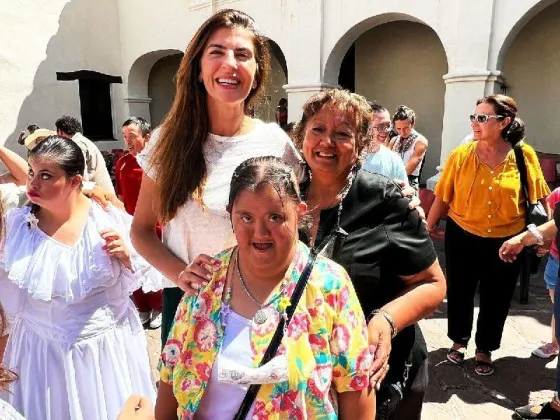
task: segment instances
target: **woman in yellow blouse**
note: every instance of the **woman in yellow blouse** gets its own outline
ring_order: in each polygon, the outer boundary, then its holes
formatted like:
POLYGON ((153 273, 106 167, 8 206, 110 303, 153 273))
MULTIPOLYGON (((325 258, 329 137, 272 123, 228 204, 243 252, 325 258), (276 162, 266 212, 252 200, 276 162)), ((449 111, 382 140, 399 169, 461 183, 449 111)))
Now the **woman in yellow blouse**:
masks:
MULTIPOLYGON (((459 147, 452 152, 447 161, 435 191, 436 198, 428 217, 428 229, 433 230, 442 216, 448 214, 445 243, 448 308, 448 336, 454 342, 447 355, 448 359, 455 364, 461 364, 472 331, 475 293, 478 285, 480 293, 480 308, 475 339, 475 372, 480 375, 490 375, 495 371, 490 352, 499 348, 505 322, 521 267, 521 258, 511 265, 499 260, 498 251, 502 243, 525 229, 525 198, 523 194, 513 147, 524 138, 524 123, 517 117, 517 103, 506 95, 492 95, 478 100, 474 114, 470 116, 474 141, 459 147)), ((546 206, 546 197, 550 191, 544 179, 535 151, 524 141, 521 145, 527 168, 529 199, 532 203, 541 202, 546 206)))
POLYGON ((278 350, 271 360, 259 366, 281 319, 287 319, 286 313, 296 286, 310 258, 310 250, 298 238, 298 223, 308 208, 300 199, 297 181, 292 169, 278 157, 262 157, 246 160, 234 172, 227 206, 238 245, 217 255, 212 264, 213 277, 197 295, 185 296, 177 312, 174 325, 162 355, 161 378, 156 406, 156 419, 232 419, 238 411, 250 384, 262 384, 246 418, 255 419, 355 419, 372 420, 375 416, 375 395, 368 391, 369 377, 373 357, 368 346, 366 321, 350 279, 342 267, 324 257, 317 257, 301 298, 287 327, 278 350))

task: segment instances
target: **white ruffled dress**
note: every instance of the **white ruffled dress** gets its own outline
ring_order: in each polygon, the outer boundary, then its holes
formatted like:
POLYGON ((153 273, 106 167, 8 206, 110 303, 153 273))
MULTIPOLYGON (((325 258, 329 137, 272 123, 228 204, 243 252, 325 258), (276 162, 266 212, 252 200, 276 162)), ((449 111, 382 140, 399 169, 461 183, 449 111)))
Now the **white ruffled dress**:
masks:
POLYGON ((145 292, 160 290, 163 276, 131 249, 134 273, 123 267, 117 260, 106 255, 102 248, 104 242, 99 233, 103 229, 112 228, 120 232, 129 243, 131 216, 114 208, 107 212, 92 201, 87 222, 80 240, 74 246, 67 246, 51 238, 34 225, 28 226, 30 207, 11 210, 5 217, 5 243, 0 258, 0 300, 10 320, 10 334, 3 364, 19 375, 19 380, 10 386, 10 392, 1 396, 26 418, 36 420, 115 420, 128 397, 134 393, 145 395, 155 402, 155 394, 145 336, 138 314, 128 295, 141 286, 145 292))

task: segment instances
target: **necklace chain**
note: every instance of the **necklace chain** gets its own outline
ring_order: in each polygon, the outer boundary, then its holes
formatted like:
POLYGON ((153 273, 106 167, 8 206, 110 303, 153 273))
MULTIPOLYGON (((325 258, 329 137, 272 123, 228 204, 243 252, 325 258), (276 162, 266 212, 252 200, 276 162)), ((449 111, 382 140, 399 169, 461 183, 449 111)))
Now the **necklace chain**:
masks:
POLYGON ((272 299, 267 303, 260 303, 253 295, 250 291, 242 275, 240 270, 239 259, 239 250, 237 250, 235 263, 237 272, 242 286, 247 296, 261 309, 263 309, 269 306, 274 302, 281 296, 283 295, 286 288, 286 283, 283 284, 280 291, 277 296, 272 299))

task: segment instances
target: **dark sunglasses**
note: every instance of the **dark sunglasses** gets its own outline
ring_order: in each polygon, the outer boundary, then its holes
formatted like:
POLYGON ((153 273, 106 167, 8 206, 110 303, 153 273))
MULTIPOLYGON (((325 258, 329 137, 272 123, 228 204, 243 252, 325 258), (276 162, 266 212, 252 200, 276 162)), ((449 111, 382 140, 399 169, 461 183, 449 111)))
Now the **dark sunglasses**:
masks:
POLYGON ((481 114, 479 115, 475 114, 471 114, 469 117, 471 122, 476 122, 480 124, 484 124, 488 122, 490 118, 495 118, 498 120, 505 118, 504 116, 500 115, 491 115, 481 114))

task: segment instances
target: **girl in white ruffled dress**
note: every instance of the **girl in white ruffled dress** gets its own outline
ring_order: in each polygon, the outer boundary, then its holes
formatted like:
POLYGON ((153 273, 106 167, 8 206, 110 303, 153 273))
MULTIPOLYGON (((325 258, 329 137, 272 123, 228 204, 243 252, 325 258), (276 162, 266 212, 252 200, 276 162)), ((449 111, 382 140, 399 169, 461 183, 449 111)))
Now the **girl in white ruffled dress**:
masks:
MULTIPOLYGON (((146 395, 154 402, 155 396, 145 334, 129 294, 141 286, 147 292, 161 289, 161 275, 136 254, 129 242, 131 217, 114 207, 106 211, 80 193, 85 161, 81 150, 72 140, 53 136, 44 140, 30 152, 27 194, 33 206, 9 211, 5 217, 4 243, 0 256, 0 300, 10 320, 9 336, 2 363, 20 377, 2 397, 29 420, 115 420, 128 397, 134 393, 146 395)), ((0 337, 0 358, 3 345, 0 337)))

